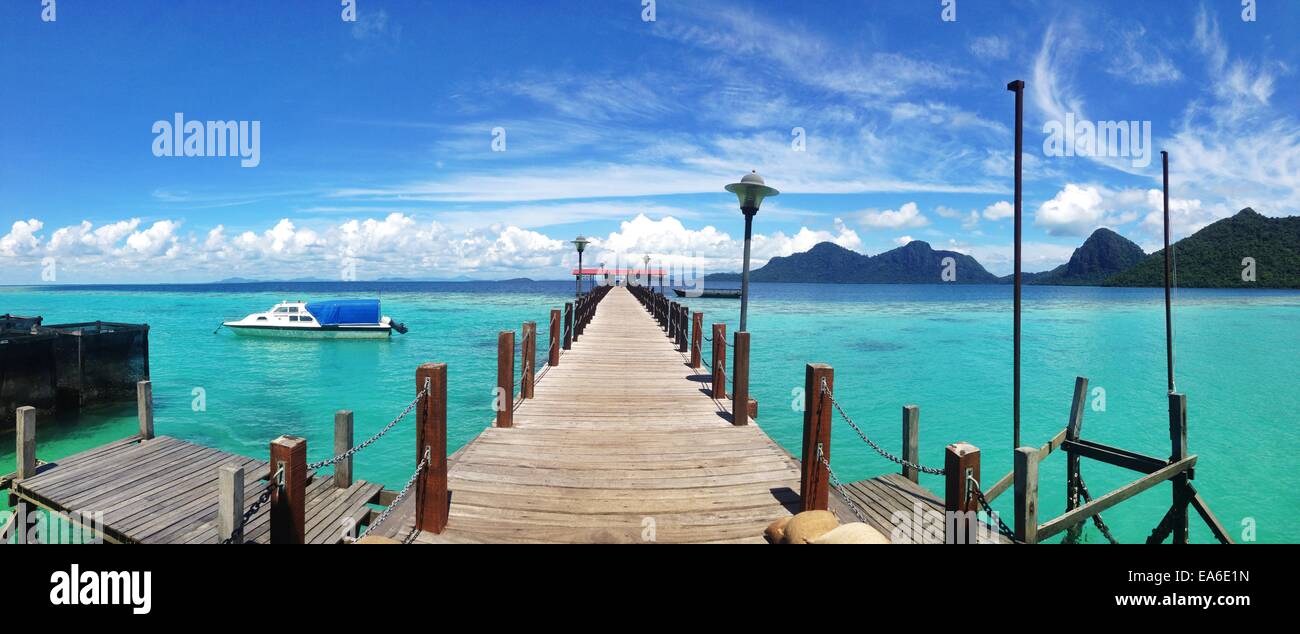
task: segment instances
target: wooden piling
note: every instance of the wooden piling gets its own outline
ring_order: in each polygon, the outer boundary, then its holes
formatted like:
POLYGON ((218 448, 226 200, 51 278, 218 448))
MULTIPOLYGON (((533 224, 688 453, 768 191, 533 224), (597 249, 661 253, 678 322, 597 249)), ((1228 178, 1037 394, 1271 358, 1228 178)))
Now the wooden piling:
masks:
POLYGON ((712 327, 712 398, 720 400, 727 398, 726 381, 726 361, 727 357, 726 346, 726 324, 716 322, 712 327))
POLYGON ((1036 447, 1020 447, 1015 450, 1014 459, 1014 479, 1015 513, 1013 530, 1018 541, 1028 544, 1038 543, 1038 475, 1039 453, 1036 447))
POLYGON ((978 522, 977 513, 981 508, 973 492, 973 480, 978 481, 980 477, 980 450, 969 443, 959 442, 946 446, 945 451, 945 492, 944 499, 947 518, 945 525, 946 529, 945 542, 949 544, 967 544, 976 542, 978 522))
POLYGON ((564 306, 564 329, 562 346, 564 350, 570 350, 572 346, 573 336, 572 328, 573 326, 573 304, 567 301, 564 306))
MULTIPOLYGON (((1065 439, 1076 443, 1080 439, 1085 405, 1086 407, 1088 379, 1084 377, 1076 377, 1070 413, 1066 428, 1065 439)), ((1066 512, 1071 511, 1079 506, 1079 495, 1077 485, 1079 481, 1081 456, 1075 452, 1067 452, 1066 463, 1067 476, 1066 485, 1066 512)), ((1071 543, 1078 540, 1082 532, 1082 524, 1077 524, 1068 528, 1066 541, 1071 543)))
POLYGON ((691 367, 697 370, 701 368, 702 362, 702 343, 703 313, 696 311, 692 316, 691 357, 691 367))
POLYGON ((416 491, 416 530, 441 533, 447 524, 449 511, 446 414, 447 410, 447 367, 445 363, 428 363, 420 366, 416 375, 417 390, 422 389, 427 378, 430 385, 430 392, 417 409, 417 463, 428 453, 428 463, 417 480, 416 491))
POLYGON ((552 309, 550 313, 549 332, 549 353, 548 364, 552 367, 558 366, 560 361, 561 313, 560 309, 552 309))
MULTIPOLYGON (((349 410, 340 410, 335 413, 334 424, 334 455, 341 455, 353 448, 354 438, 354 413, 349 410)), ((349 456, 334 464, 333 480, 335 487, 345 489, 350 487, 353 482, 353 458, 349 456)))
MULTIPOLYGON (((905 405, 902 409, 902 438, 903 460, 914 465, 919 464, 919 407, 915 405, 905 405)), ((902 476, 915 483, 919 483, 919 472, 915 467, 902 466, 902 476)))
POLYGON ((305 542, 305 527, 307 442, 303 437, 281 436, 270 444, 270 466, 272 478, 272 490, 270 500, 270 540, 272 544, 284 543, 301 544, 305 542), (283 486, 277 486, 276 473, 283 467, 283 486))
POLYGON ((242 517, 244 510, 244 470, 240 465, 223 465, 219 470, 218 536, 218 541, 224 543, 227 539, 233 544, 243 543, 242 517))
POLYGON ((513 330, 499 332, 498 341, 498 364, 496 402, 498 406, 496 421, 496 427, 503 428, 509 428, 513 426, 514 384, 514 344, 515 334, 513 330))
POLYGON ((16 409, 16 448, 17 452, 16 461, 16 479, 20 480, 36 475, 36 411, 34 407, 24 406, 16 409))
POLYGON ((531 321, 523 323, 523 344, 521 348, 521 397, 527 399, 534 398, 536 347, 536 323, 531 321))
POLYGON ((749 388, 750 333, 742 331, 734 333, 734 353, 732 369, 733 373, 732 398, 733 402, 733 425, 748 425, 750 407, 749 388))
MULTIPOLYGON (((1172 479, 1173 489, 1173 500, 1172 519, 1173 525, 1172 544, 1187 544, 1189 540, 1189 518, 1187 505, 1191 500, 1189 482, 1193 471, 1189 470, 1172 479)), ((1188 458, 1187 441, 1187 406, 1185 394, 1171 392, 1168 396, 1170 431, 1172 450, 1170 460, 1171 464, 1188 458)))
POLYGON ((137 404, 139 428, 139 435, 146 440, 154 438, 154 424, 152 390, 151 380, 144 380, 137 383, 137 404))
MULTIPOLYGON (((803 430, 801 460, 800 511, 829 510, 829 471, 826 466, 830 461, 832 418, 831 395, 821 389, 823 379, 832 393, 834 388, 834 370, 829 364, 811 363, 806 365, 805 380, 804 426, 803 430), (818 447, 822 450, 820 459, 818 453, 818 447)), ((747 333, 735 333, 739 336, 747 333)))

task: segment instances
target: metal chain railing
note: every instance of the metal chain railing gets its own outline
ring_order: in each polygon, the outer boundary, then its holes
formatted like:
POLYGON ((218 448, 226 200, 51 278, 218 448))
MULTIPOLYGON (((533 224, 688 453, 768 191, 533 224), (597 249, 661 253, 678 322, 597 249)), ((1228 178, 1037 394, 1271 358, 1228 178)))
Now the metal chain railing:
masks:
POLYGON ((873 441, 853 422, 833 396, 824 377, 821 382, 821 392, 827 396, 841 417, 859 436, 865 442, 883 457, 902 466, 933 475, 945 475, 945 470, 912 463, 898 457, 885 450, 873 441))
POLYGON ((968 481, 976 498, 984 513, 997 522, 999 532, 1013 543, 1017 543, 1014 532, 1004 523, 1000 516, 992 509, 983 492, 978 481, 972 476, 968 476, 968 481))
POLYGON ((284 468, 280 467, 276 472, 258 499, 245 510, 241 517, 239 525, 232 531, 232 535, 219 543, 223 544, 231 544, 238 539, 242 541, 244 528, 252 517, 269 501, 274 489, 283 485, 284 468))
POLYGON ((379 431, 366 440, 342 453, 323 461, 308 463, 307 468, 310 471, 332 465, 351 457, 368 447, 386 434, 414 410, 421 400, 429 396, 431 389, 431 378, 426 376, 423 388, 414 400, 394 419, 379 431))
MULTIPOLYGON (((398 492, 393 501, 378 517, 375 521, 369 525, 366 531, 368 533, 372 532, 387 519, 391 514, 399 505, 415 484, 420 474, 429 465, 431 454, 431 447, 426 446, 424 453, 414 472, 403 488, 398 492)), ((413 530, 404 543, 408 543, 418 531, 413 530)))
POLYGON ((829 482, 860 522, 868 523, 864 515, 844 489, 842 482, 835 473, 831 467, 827 459, 824 457, 821 443, 818 443, 816 447, 817 458, 826 469, 829 482))
MULTIPOLYGON (((1094 523, 1098 529, 1110 544, 1119 544, 1118 540, 1114 537, 1109 528, 1105 523, 1099 513, 1092 516, 1094 523)), ((1085 501, 1090 503, 1092 498, 1081 475, 1077 475, 1078 483, 1078 491, 1085 501)))

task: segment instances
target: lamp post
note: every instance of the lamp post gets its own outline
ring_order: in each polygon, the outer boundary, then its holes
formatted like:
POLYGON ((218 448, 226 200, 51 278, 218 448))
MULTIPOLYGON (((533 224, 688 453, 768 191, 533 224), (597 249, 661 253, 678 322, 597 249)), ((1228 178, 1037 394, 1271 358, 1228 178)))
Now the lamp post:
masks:
POLYGON ((576 285, 576 297, 580 299, 581 295, 581 279, 583 271, 582 268, 582 255, 589 242, 584 236, 580 235, 572 241, 576 248, 578 255, 578 269, 575 283, 576 285))
POLYGON ((650 276, 649 267, 651 259, 649 255, 645 255, 643 259, 644 263, 643 274, 644 283, 647 289, 652 290, 653 285, 650 276))
POLYGON ((778 190, 765 185, 764 179, 753 170, 751 174, 745 175, 740 182, 727 185, 725 189, 738 197, 740 208, 745 218, 744 246, 741 305, 739 331, 746 332, 752 229, 752 222, 764 198, 774 197, 779 194, 778 190))

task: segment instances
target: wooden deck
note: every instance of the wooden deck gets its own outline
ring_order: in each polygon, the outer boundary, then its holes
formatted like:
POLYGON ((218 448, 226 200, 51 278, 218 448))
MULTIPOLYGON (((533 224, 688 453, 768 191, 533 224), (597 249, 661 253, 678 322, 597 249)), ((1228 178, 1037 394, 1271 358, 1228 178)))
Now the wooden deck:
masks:
MULTIPOLYGON (((267 486, 268 463, 165 436, 144 440, 137 436, 42 465, 35 476, 12 482, 12 492, 21 499, 55 511, 72 514, 102 512, 106 540, 121 543, 213 543, 217 542, 218 468, 231 464, 245 467, 245 499, 252 503, 267 486)), ((377 499, 381 486, 360 481, 345 489, 334 487, 330 478, 316 478, 307 484, 306 527, 307 543, 339 543, 349 526, 355 526, 371 512, 367 503, 377 499)), ((269 512, 264 505, 245 527, 245 541, 266 543, 269 536, 269 512)))
MULTIPOLYGON (((443 534, 420 533, 417 543, 461 542, 762 542, 763 529, 774 520, 798 510, 799 463, 767 436, 757 424, 733 426, 730 401, 711 399, 710 376, 689 368, 689 354, 679 353, 644 309, 625 288, 613 288, 600 305, 595 317, 557 367, 548 368, 537 384, 535 397, 517 404, 512 428, 488 428, 453 457, 449 467, 450 519, 443 534)), ((406 536, 413 527, 413 504, 407 504, 390 521, 389 535, 406 536)))

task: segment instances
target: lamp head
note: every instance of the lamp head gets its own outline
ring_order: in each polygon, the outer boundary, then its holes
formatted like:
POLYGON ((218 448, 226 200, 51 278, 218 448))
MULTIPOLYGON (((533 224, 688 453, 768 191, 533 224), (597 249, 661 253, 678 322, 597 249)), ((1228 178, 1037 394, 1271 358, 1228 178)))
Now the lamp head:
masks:
POLYGON ((571 243, 575 244, 578 253, 582 253, 590 242, 584 236, 580 235, 571 243))
POLYGON ((764 199, 779 195, 779 191, 771 187, 766 186, 763 178, 754 171, 743 177, 740 182, 727 185, 725 189, 737 196, 741 210, 747 215, 756 214, 764 199))

